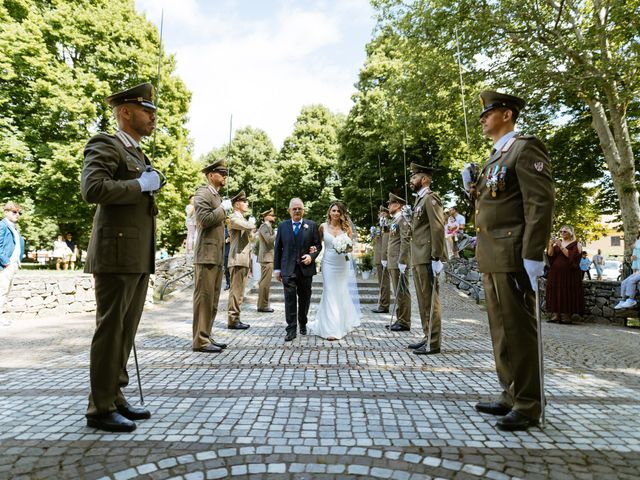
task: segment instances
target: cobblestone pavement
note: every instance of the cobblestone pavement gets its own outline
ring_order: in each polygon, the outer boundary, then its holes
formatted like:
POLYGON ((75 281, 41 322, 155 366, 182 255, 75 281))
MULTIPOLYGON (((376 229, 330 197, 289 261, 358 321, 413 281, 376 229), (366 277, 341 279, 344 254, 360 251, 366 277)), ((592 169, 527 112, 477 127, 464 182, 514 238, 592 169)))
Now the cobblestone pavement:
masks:
MULTIPOLYGON (((308 336, 284 344, 284 304, 276 302, 274 315, 255 312, 255 296, 248 296, 241 319, 253 325, 246 331, 226 331, 226 295, 214 328, 215 339, 231 344, 225 352, 214 356, 190 351, 191 291, 182 292, 172 301, 145 311, 137 341, 146 404, 152 412, 151 420, 141 421, 133 434, 100 434, 84 425, 88 380, 88 351, 94 318, 87 316, 16 322, 0 331, 0 478, 187 478, 381 478, 404 479, 441 478, 554 478, 638 478, 640 474, 640 331, 599 325, 545 325, 547 426, 513 434, 495 430, 493 417, 476 413, 472 405, 498 391, 485 313, 472 301, 445 285, 442 354, 428 357, 412 355, 405 345, 420 338, 419 320, 414 308, 412 332, 388 333, 383 327, 390 315, 371 314, 366 304, 363 326, 341 341, 331 342, 308 336)), ((133 383, 126 390, 131 403, 138 403, 133 364, 129 365, 133 383)))

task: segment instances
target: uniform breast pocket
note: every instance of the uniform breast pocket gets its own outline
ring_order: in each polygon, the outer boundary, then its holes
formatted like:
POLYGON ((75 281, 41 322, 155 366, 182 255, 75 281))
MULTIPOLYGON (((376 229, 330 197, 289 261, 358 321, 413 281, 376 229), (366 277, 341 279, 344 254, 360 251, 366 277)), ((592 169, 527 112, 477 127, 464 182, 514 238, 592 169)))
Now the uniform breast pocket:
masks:
POLYGON ((111 265, 128 266, 136 263, 138 256, 139 231, 137 227, 105 227, 100 231, 99 252, 102 262, 107 265, 111 265))
POLYGON ((128 173, 134 178, 139 177, 142 172, 142 168, 137 160, 131 156, 127 156, 125 159, 125 167, 128 173))
POLYGON ((494 258, 495 266, 501 268, 512 268, 522 266, 522 239, 520 234, 511 230, 505 230, 496 232, 493 234, 494 244, 494 258))

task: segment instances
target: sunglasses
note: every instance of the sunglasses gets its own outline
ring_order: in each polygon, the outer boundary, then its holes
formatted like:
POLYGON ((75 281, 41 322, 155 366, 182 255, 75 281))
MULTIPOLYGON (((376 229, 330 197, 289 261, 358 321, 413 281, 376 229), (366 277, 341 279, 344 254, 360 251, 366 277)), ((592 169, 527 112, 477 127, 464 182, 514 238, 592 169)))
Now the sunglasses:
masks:
POLYGON ((22 213, 21 211, 13 210, 8 210, 8 211, 13 213, 16 214, 21 215, 22 213))

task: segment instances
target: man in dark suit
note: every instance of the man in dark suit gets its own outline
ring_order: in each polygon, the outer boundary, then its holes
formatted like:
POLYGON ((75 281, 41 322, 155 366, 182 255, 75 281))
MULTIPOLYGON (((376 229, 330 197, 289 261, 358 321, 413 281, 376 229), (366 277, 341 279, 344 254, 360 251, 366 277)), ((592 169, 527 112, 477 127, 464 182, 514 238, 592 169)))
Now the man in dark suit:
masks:
POLYGON ((298 323, 301 335, 306 335, 307 316, 311 297, 311 290, 313 275, 317 274, 315 260, 322 248, 318 228, 314 221, 303 219, 304 211, 304 205, 301 199, 293 198, 290 202, 288 211, 292 219, 284 221, 279 224, 274 247, 274 268, 276 280, 283 284, 285 300, 285 313, 287 324, 285 341, 292 341, 296 336, 298 323))
POLYGON ((131 432, 137 427, 134 421, 151 417, 148 409, 130 406, 122 392, 129 379, 126 367, 145 301, 150 273, 155 271, 155 216, 157 212, 152 193, 160 188, 159 176, 151 167, 149 160, 138 145, 143 136, 149 136, 155 128, 155 109, 152 84, 146 83, 109 96, 106 100, 113 110, 119 129, 113 136, 102 132, 89 139, 84 151, 84 163, 81 179, 81 192, 84 200, 97 205, 87 255, 85 272, 94 274, 96 305, 96 329, 91 343, 90 360, 90 382, 91 390, 86 417, 88 426, 107 431, 131 432))

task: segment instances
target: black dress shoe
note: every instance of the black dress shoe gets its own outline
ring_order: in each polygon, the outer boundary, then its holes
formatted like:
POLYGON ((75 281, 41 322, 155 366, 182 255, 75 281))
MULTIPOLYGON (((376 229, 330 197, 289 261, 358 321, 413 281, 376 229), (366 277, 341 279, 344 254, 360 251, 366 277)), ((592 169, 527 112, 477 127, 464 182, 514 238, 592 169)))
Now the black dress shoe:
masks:
POLYGON ((231 329, 237 329, 242 330, 250 328, 250 324, 246 324, 240 321, 237 322, 237 323, 233 325, 230 325, 226 328, 231 329))
POLYGON ((508 414, 497 421, 495 425, 499 430, 506 431, 526 431, 529 427, 538 425, 538 419, 532 419, 512 409, 508 414))
POLYGON ((506 405, 496 402, 478 402, 475 406, 475 408, 478 412, 501 416, 507 415, 512 409, 506 405))
POLYGON ((303 335, 307 335, 307 328, 305 327, 300 327, 300 334, 303 335))
POLYGON ((210 339, 212 345, 213 345, 221 349, 226 349, 228 345, 226 343, 216 342, 212 340, 214 339, 210 339))
POLYGON ((97 415, 86 415, 87 422, 87 426, 101 430, 111 432, 133 432, 136 428, 136 424, 132 421, 126 418, 118 412, 111 412, 107 414, 97 415))
POLYGON ((274 309, 272 308, 267 308, 263 309, 257 309, 258 312, 267 313, 273 313, 274 311, 274 309))
POLYGON ((431 349, 427 349, 426 342, 424 343, 426 344, 421 347, 414 349, 413 352, 414 353, 418 355, 430 355, 437 354, 441 353, 439 348, 431 349))
POLYGON ((394 327, 399 325, 397 324, 399 323, 395 322, 394 323, 390 325, 388 324, 385 325, 384 328, 389 329, 393 328, 394 327))
POLYGON ((287 333, 287 335, 285 337, 285 342, 287 342, 291 341, 297 337, 296 333, 287 333))
POLYGON ((221 347, 217 346, 212 343, 204 347, 197 349, 192 350, 196 352, 209 353, 218 353, 222 352, 223 349, 221 347))
POLYGON ((374 313, 389 313, 389 309, 380 308, 376 308, 371 310, 374 313))
POLYGON ((426 345, 426 341, 420 341, 420 342, 409 344, 408 347, 410 349, 417 349, 422 347, 426 345))
POLYGON ((390 331, 410 331, 410 327, 403 326, 396 323, 389 328, 390 331))
POLYGON ((118 413, 130 420, 138 420, 149 419, 151 416, 150 411, 143 407, 134 407, 127 403, 123 405, 117 406, 118 413))

